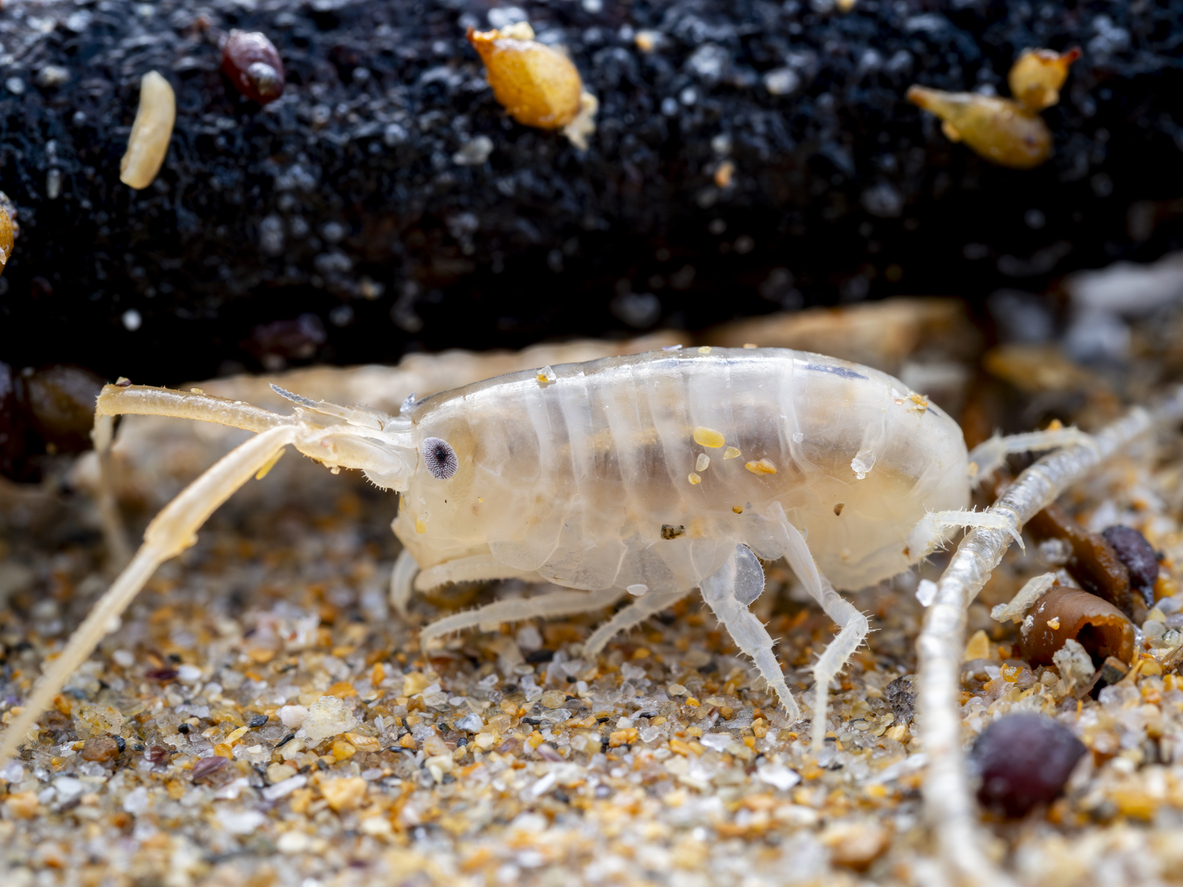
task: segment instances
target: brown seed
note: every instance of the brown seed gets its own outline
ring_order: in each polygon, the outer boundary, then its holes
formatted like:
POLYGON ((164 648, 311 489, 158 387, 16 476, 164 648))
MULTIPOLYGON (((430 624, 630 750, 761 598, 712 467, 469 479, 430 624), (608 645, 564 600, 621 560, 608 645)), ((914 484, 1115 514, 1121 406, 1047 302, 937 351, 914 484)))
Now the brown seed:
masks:
POLYGON ((260 104, 266 104, 276 100, 282 95, 286 83, 283 63, 274 44, 263 33, 232 30, 222 48, 222 70, 239 92, 260 104))
POLYGON ((1110 655, 1126 663, 1133 659, 1135 641, 1134 626, 1123 613, 1111 604, 1094 595, 1080 589, 1055 587, 1042 597, 1029 612, 1021 630, 1022 655, 1033 665, 1052 665, 1054 656, 1070 637, 1081 644, 1097 665, 1110 655))
POLYGON ((571 123, 581 110, 582 80, 573 63, 562 53, 535 40, 504 36, 497 30, 478 32, 469 27, 467 38, 485 64, 489 83, 497 100, 515 120, 525 125, 545 129, 560 129, 571 123))

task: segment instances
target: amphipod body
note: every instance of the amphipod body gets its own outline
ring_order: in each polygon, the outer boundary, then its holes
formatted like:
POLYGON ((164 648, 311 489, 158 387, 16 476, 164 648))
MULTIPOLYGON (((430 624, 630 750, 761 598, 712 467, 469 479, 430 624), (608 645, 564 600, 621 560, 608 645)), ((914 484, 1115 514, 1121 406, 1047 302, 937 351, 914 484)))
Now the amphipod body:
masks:
POLYGON ((819 569, 840 589, 859 589, 908 569, 905 537, 927 511, 960 509, 968 503, 967 456, 960 429, 946 414, 885 373, 827 357, 783 350, 714 349, 706 355, 691 350, 554 367, 555 381, 542 385, 533 371, 506 376, 425 399, 408 410, 418 439, 446 440, 456 454, 457 470, 445 480, 418 469, 401 503, 394 530, 423 570, 479 554, 563 586, 590 590, 644 584, 649 593, 688 590, 719 569, 739 542, 762 554, 770 523, 785 518, 805 535, 819 569), (667 527, 685 528, 672 539, 667 527))
MULTIPOLYGON (((938 545, 947 526, 1012 526, 1001 517, 962 511, 969 497, 967 453, 959 430, 949 417, 887 374, 831 358, 789 350, 699 349, 605 359, 507 375, 407 404, 399 416, 316 401, 276 389, 297 405, 289 416, 204 394, 130 385, 107 385, 98 398, 94 438, 102 464, 111 445, 114 415, 165 415, 215 422, 256 432, 173 499, 148 526, 140 549, 42 676, 0 742, 0 762, 8 757, 160 564, 186 549, 211 512, 251 478, 264 475, 289 445, 328 467, 361 469, 374 483, 403 493, 394 529, 405 547, 392 575, 392 601, 403 610, 414 588, 509 577, 549 581, 570 589, 503 601, 438 620, 420 633, 422 644, 449 631, 493 622, 600 610, 629 595, 631 602, 588 637, 583 652, 593 656, 615 635, 673 604, 696 588, 777 695, 791 722, 801 714, 773 652, 774 642, 749 607, 765 588, 760 558, 785 558, 802 584, 842 630, 815 662, 812 740, 820 749, 826 730, 826 697, 830 681, 866 636, 868 620, 833 588, 861 588, 906 569, 938 545)), ((114 552, 123 540, 113 501, 105 495, 99 503, 114 552)), ((1025 448, 1063 444, 1044 435, 1019 441, 1025 448)), ((1001 460, 1007 447, 994 440, 982 458, 1001 460)))
POLYGON ((404 606, 413 586, 422 590, 448 582, 517 576, 581 590, 500 603, 440 620, 422 631, 423 642, 449 631, 500 621, 602 608, 629 593, 637 598, 589 637, 584 651, 594 656, 612 636, 675 603, 695 587, 770 685, 793 720, 799 715, 764 627, 747 609, 765 587, 759 558, 786 558, 805 587, 842 630, 814 665, 813 742, 820 747, 825 731, 825 701, 829 682, 868 633, 866 618, 833 589, 859 589, 903 571, 937 545, 943 527, 975 521, 964 509, 969 499, 966 450, 959 427, 943 412, 885 373, 824 356, 778 349, 697 349, 608 359, 509 375, 426 399, 405 413, 431 463, 447 455, 450 472, 415 470, 393 527, 406 549, 391 584, 395 604, 404 606))

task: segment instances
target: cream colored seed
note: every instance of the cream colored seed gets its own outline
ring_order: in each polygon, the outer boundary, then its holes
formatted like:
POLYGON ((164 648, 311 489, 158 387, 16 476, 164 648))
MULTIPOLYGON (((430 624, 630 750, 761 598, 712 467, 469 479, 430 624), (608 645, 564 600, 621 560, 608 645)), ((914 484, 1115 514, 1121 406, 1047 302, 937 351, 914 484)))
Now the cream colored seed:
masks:
POLYGON ((694 473, 690 473, 688 477, 689 481, 692 485, 696 485, 701 483, 701 478, 698 474, 694 473))
POLYGON ((749 461, 745 464, 745 468, 754 474, 759 475, 777 474, 777 470, 776 465, 766 458, 757 461, 749 461))
POLYGON ((706 471, 710 463, 710 457, 704 453, 700 453, 697 458, 695 467, 698 472, 706 471))
POLYGON ((176 115, 175 93, 167 80, 156 71, 151 71, 142 76, 139 106, 129 139, 127 150, 121 161, 121 181, 136 190, 146 188, 153 182, 162 165, 169 146, 176 115))
POLYGON ((710 346, 702 346, 698 348, 698 352, 703 355, 710 354, 712 350, 710 346))
POLYGON ((694 429, 693 436, 694 441, 701 446, 712 448, 719 448, 724 446, 725 442, 725 437, 721 432, 705 427, 699 426, 694 429))
POLYGON ((725 449, 723 458, 726 460, 737 458, 741 456, 741 451, 737 448, 733 446, 730 446, 725 449))

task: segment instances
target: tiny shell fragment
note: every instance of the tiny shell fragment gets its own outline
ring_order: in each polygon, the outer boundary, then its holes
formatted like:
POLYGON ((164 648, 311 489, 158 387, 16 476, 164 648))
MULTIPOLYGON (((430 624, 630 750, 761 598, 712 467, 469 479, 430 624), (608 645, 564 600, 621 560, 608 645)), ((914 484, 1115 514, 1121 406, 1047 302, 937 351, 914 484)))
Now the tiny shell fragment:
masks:
POLYGON ((169 82, 156 71, 151 71, 142 76, 139 106, 129 139, 127 150, 121 161, 121 182, 137 190, 148 187, 154 180, 162 165, 167 152, 175 120, 175 95, 169 82))
POLYGON ((285 85, 285 73, 283 63, 273 43, 263 33, 232 30, 222 47, 222 70, 240 93, 260 104, 266 104, 276 100, 282 95, 285 85))
POLYGON ((1013 100, 965 92, 952 93, 914 85, 908 89, 906 96, 910 102, 936 115, 944 122, 943 131, 953 141, 963 141, 981 157, 999 165, 1017 169, 1029 169, 1040 165, 1051 156, 1052 148, 1051 132, 1042 118, 1025 106, 1013 100))
POLYGON ((574 144, 582 149, 586 147, 587 124, 580 118, 594 113, 595 98, 584 91, 581 76, 570 59, 556 49, 531 39, 521 39, 529 35, 532 39, 532 31, 521 29, 510 36, 495 29, 481 33, 469 28, 466 36, 485 64, 489 83, 496 99, 520 124, 543 129, 565 129, 574 144))

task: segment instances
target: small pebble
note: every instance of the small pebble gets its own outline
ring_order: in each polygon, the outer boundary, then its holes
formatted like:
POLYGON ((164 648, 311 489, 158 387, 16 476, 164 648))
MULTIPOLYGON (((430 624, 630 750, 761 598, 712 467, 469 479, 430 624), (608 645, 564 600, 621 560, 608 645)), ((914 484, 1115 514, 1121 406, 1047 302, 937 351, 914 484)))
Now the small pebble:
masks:
POLYGON ((195 782, 209 777, 221 770, 229 763, 229 759, 219 756, 212 756, 199 759, 194 765, 191 774, 192 781, 195 782))
POLYGON ((315 745, 326 739, 351 730, 358 725, 358 721, 341 699, 331 696, 322 696, 309 708, 301 730, 309 745, 315 745))
POLYGON ((338 778, 326 780, 322 785, 321 789, 325 799, 333 810, 339 813, 355 809, 360 805, 366 796, 367 784, 365 780, 358 777, 338 778))
POLYGON ((307 707, 300 705, 285 705, 280 708, 277 713, 284 726, 292 730, 299 729, 303 724, 309 712, 307 707))
POLYGON ((1012 819, 1021 817, 1040 805, 1050 803, 1059 795, 1077 763, 1087 750, 1083 743, 1065 726, 1045 716, 1027 713, 1005 716, 988 726, 974 743, 969 762, 981 778, 978 798, 983 806, 1001 812, 1012 819))
POLYGON ((109 736, 98 736, 86 740, 80 753, 82 758, 87 761, 103 762, 111 760, 118 755, 120 750, 117 741, 109 736))

